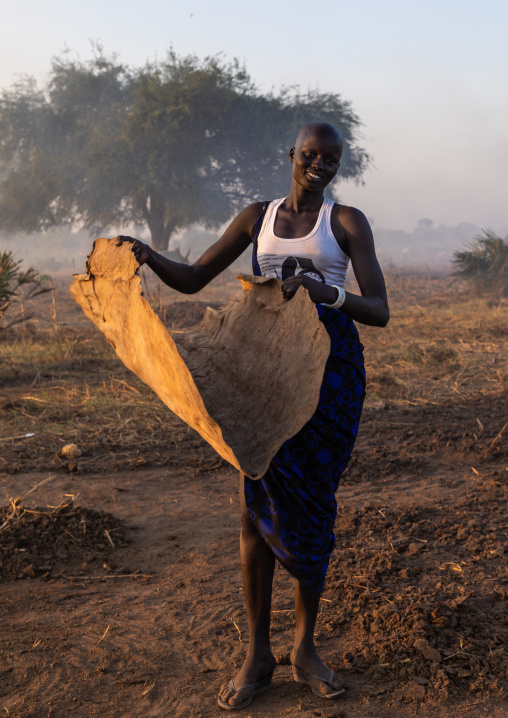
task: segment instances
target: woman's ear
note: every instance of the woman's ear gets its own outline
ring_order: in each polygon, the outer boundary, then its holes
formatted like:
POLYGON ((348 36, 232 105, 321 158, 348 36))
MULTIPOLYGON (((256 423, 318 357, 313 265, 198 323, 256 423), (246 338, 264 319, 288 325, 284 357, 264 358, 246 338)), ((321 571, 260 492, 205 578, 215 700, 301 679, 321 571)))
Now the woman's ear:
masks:
POLYGON ((288 156, 290 162, 293 163, 295 150, 295 147, 291 147, 289 151, 288 156))

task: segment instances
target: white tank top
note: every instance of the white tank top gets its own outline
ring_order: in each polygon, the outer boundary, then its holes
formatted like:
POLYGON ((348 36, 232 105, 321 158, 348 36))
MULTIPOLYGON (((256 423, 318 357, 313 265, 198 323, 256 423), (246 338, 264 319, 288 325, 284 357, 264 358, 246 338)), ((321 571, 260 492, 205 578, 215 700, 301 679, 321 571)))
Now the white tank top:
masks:
POLYGON ((288 277, 303 273, 314 279, 330 285, 343 286, 350 259, 340 247, 332 231, 331 224, 331 212, 334 205, 333 200, 324 198, 315 226, 310 233, 303 237, 287 239, 276 236, 274 232, 274 224, 278 209, 286 197, 272 201, 268 206, 258 238, 257 257, 262 276, 278 278, 283 281, 288 277))

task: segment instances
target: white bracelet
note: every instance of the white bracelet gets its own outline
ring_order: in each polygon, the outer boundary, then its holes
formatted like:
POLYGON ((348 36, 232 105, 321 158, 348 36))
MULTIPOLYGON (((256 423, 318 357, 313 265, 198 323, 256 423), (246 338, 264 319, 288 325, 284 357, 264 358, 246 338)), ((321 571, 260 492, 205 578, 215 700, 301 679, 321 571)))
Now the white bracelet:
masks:
POLYGON ((334 288, 337 289, 338 293, 337 299, 332 304, 322 303, 326 306, 333 309, 338 309, 343 305, 346 298, 346 294, 343 288, 336 285, 330 285, 334 288))

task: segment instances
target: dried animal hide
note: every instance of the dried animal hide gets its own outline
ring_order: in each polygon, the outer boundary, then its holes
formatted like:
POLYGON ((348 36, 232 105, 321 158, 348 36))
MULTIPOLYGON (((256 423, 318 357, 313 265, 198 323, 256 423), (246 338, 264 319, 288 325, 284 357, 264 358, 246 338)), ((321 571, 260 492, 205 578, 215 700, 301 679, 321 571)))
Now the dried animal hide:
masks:
POLYGON ((172 336, 141 295, 140 279, 136 274, 138 264, 128 244, 117 247, 114 239, 96 239, 87 263, 87 274, 75 275, 70 291, 87 316, 103 333, 125 365, 150 386, 169 408, 198 432, 226 460, 250 477, 259 478, 265 473, 272 458, 284 442, 300 430, 316 410, 325 365, 329 352, 329 338, 305 289, 301 288, 290 302, 286 302, 280 292, 280 280, 239 275, 243 290, 241 298, 218 310, 208 308, 198 326, 172 336))

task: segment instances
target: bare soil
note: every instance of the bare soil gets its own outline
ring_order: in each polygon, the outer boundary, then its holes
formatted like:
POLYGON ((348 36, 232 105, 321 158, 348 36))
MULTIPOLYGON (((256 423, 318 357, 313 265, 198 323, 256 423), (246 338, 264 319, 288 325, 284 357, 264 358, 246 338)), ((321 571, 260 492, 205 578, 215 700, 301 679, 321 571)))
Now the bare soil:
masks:
MULTIPOLYGON (((204 717, 225 715, 215 702, 219 686, 231 677, 244 659, 246 631, 238 550, 238 475, 119 364, 99 335, 83 323, 62 289, 40 306, 39 321, 0 338, 0 641, 0 711, 17 718, 180 716, 204 717), (73 441, 83 452, 77 460, 63 459, 60 448, 73 441)), ((292 578, 277 567, 274 595, 272 637, 278 665, 272 690, 257 697, 243 716, 284 718, 320 715, 365 718, 470 716, 504 718, 508 715, 508 573, 507 569, 508 417, 506 392, 508 329, 505 307, 481 298, 471 305, 444 281, 403 278, 391 281, 393 318, 387 330, 360 329, 366 348, 370 389, 355 453, 338 492, 337 542, 318 619, 315 639, 326 662, 343 675, 348 691, 333 706, 292 682, 289 661, 294 622, 292 578)), ((158 295, 161 313, 170 326, 194 324, 206 304, 225 301, 231 285, 213 285, 200 303, 178 302, 173 294, 158 295)))

